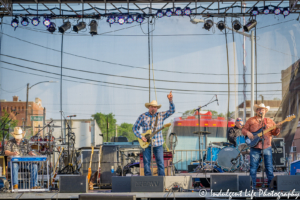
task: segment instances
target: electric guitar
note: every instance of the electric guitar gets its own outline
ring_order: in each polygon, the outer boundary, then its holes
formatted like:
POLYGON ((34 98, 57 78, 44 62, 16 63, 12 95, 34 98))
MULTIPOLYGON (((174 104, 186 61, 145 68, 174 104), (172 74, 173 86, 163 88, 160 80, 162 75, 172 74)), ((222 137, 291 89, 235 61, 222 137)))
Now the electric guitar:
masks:
POLYGON ((262 128, 257 131, 252 133, 254 137, 253 138, 252 140, 248 137, 246 135, 245 140, 246 144, 250 147, 254 147, 261 141, 261 137, 262 135, 271 131, 277 128, 276 127, 276 126, 284 123, 290 121, 295 118, 295 115, 293 115, 288 117, 284 120, 285 121, 280 122, 276 125, 269 128, 265 130, 262 129, 262 128))
POLYGON ((57 160, 54 170, 55 174, 53 176, 51 180, 50 178, 51 181, 51 185, 53 189, 54 186, 55 178, 56 178, 58 171, 57 173, 57 168, 59 160, 64 149, 63 146, 61 150, 61 151, 57 160))
POLYGON ((89 165, 87 179, 88 179, 88 183, 90 183, 91 175, 92 171, 91 168, 92 160, 94 149, 93 145, 92 148, 92 150, 90 160, 90 164, 89 165))
POLYGON ((103 146, 102 145, 100 146, 99 155, 98 170, 97 181, 98 185, 100 185, 100 181, 101 169, 101 164, 102 152, 102 148, 103 146))
POLYGON ((167 123, 169 124, 165 124, 163 127, 152 133, 152 131, 150 128, 146 133, 140 134, 148 140, 145 143, 142 139, 138 138, 139 143, 141 147, 145 149, 146 148, 151 144, 151 139, 154 135, 162 130, 167 127, 170 127, 171 125, 171 123, 167 123))

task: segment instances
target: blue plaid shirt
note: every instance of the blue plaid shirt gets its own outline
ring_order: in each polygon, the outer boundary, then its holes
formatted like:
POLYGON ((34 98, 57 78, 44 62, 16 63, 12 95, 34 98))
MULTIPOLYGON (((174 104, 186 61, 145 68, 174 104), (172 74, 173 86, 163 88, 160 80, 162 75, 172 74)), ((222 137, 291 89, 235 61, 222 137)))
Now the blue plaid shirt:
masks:
MULTIPOLYGON (((158 119, 157 126, 156 130, 157 130, 163 127, 163 123, 165 119, 166 119, 170 116, 175 112, 175 107, 173 103, 174 102, 168 102, 170 103, 169 108, 169 110, 164 112, 158 112, 154 115, 152 115, 148 112, 141 114, 135 123, 132 129, 134 133, 137 137, 141 139, 143 137, 142 136, 139 131, 140 127, 142 127, 144 134, 147 130, 151 129, 153 131, 155 124, 156 117, 158 114, 158 119), (150 126, 151 123, 151 128, 150 126)), ((163 145, 164 141, 162 134, 162 131, 160 131, 153 136, 154 142, 154 147, 163 145)))

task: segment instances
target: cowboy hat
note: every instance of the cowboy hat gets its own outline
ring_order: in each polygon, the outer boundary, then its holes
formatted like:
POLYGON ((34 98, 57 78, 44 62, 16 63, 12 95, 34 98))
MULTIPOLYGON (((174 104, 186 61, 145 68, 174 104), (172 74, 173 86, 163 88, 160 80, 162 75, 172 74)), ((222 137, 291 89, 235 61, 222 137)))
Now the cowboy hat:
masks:
POLYGON ((161 106, 162 105, 158 105, 156 100, 154 100, 149 103, 145 103, 145 107, 148 108, 151 106, 154 106, 158 108, 158 110, 161 106))
POLYGON ((15 131, 10 134, 16 139, 22 139, 23 137, 23 132, 21 127, 15 127, 14 130, 15 131))
POLYGON ((254 106, 254 110, 257 110, 258 108, 262 108, 266 110, 267 113, 270 109, 270 106, 266 106, 262 103, 258 104, 260 105, 255 104, 254 106))

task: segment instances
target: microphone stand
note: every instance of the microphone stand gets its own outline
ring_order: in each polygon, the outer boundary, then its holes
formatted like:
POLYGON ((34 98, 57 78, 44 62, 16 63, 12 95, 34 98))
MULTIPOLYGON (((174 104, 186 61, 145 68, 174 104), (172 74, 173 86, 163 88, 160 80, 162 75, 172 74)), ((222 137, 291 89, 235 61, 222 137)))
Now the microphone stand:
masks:
POLYGON ((263 115, 261 116, 262 122, 262 167, 261 165, 262 171, 262 188, 266 187, 265 186, 264 173, 265 169, 264 160, 264 133, 265 125, 263 115))

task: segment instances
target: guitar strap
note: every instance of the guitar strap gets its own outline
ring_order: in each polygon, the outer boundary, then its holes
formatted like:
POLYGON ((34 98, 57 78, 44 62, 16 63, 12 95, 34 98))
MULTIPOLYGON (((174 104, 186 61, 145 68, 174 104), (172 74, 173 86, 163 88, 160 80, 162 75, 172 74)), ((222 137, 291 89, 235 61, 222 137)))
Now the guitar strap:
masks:
POLYGON ((155 123, 153 131, 154 133, 156 131, 158 120, 158 113, 155 120, 155 123))

